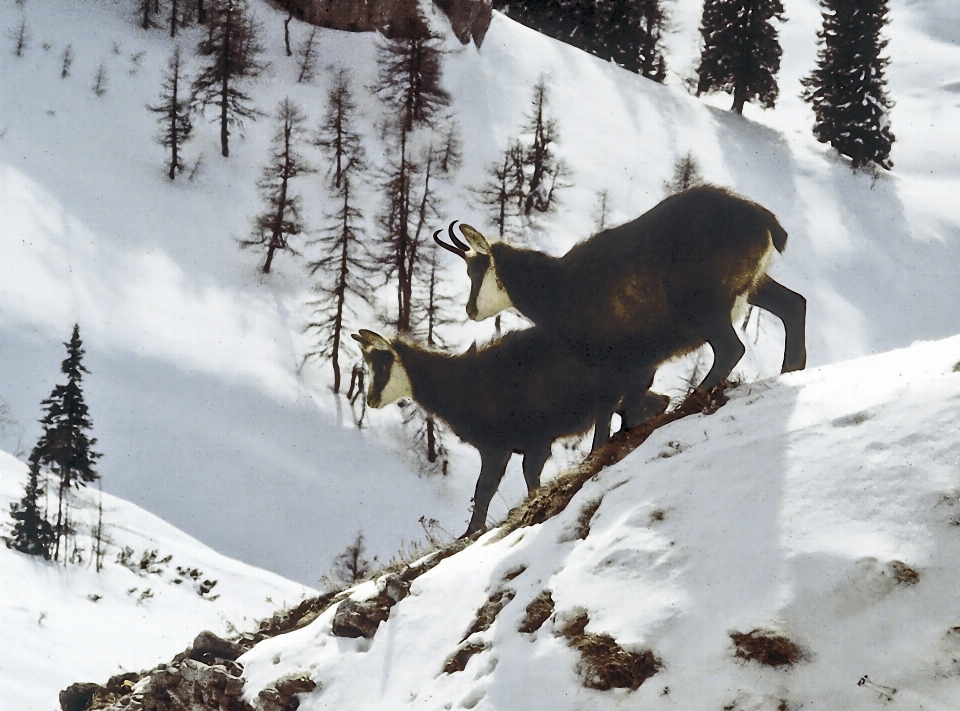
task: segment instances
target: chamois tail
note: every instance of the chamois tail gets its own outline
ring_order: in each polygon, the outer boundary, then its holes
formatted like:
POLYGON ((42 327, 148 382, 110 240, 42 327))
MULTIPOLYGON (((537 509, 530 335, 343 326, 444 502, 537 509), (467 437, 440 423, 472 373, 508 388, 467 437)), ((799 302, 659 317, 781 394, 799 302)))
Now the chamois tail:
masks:
POLYGON ((788 235, 786 231, 780 224, 774 215, 768 212, 767 228, 770 234, 774 246, 779 253, 782 253, 785 249, 788 235))

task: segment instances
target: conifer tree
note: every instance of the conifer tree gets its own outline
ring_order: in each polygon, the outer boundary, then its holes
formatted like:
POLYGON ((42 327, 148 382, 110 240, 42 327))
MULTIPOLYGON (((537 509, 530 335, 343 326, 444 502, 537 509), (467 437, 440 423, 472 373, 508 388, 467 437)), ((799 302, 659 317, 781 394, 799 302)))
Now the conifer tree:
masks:
POLYGON ((382 187, 386 202, 380 221, 384 234, 382 250, 376 259, 384 266, 388 278, 397 277, 397 330, 402 333, 410 331, 414 275, 417 267, 416 198, 412 191, 421 168, 411 155, 410 134, 416 127, 433 128, 438 111, 449 104, 449 96, 441 86, 440 38, 429 31, 423 20, 417 18, 408 37, 382 41, 378 54, 379 76, 377 92, 394 116, 388 126, 393 133, 390 137, 394 143, 382 187))
POLYGON ((479 204, 485 208, 488 223, 495 226, 500 237, 506 236, 510 230, 509 219, 520 214, 523 198, 523 188, 525 181, 523 170, 523 148, 518 140, 513 140, 503 152, 499 160, 490 164, 487 169, 487 180, 473 191, 479 204))
POLYGON ((838 152, 851 158, 853 168, 857 169, 872 163, 889 170, 892 166, 889 156, 895 137, 889 127, 888 111, 892 104, 885 91, 884 70, 890 59, 880 56, 888 42, 879 35, 887 21, 887 0, 820 0, 823 7, 823 28, 818 34, 823 44, 819 52, 817 67, 810 76, 801 81, 805 87, 803 98, 812 105, 816 116, 814 134, 820 142, 829 142, 838 152))
POLYGON ((8 547, 29 555, 39 555, 48 561, 51 556, 54 539, 53 528, 43 515, 39 507, 40 485, 39 463, 31 462, 29 470, 30 474, 24 490, 24 495, 19 504, 10 503, 10 515, 15 522, 12 536, 7 542, 8 547))
POLYGON ((690 152, 676 161, 673 174, 670 180, 665 183, 665 191, 668 196, 682 192, 688 189, 704 183, 703 177, 700 172, 699 164, 690 152))
POLYGON ((209 64, 200 71, 193 83, 193 102, 204 108, 214 105, 219 111, 222 156, 229 157, 229 127, 234 124, 242 125, 242 119, 254 119, 262 114, 251 106, 252 98, 238 87, 245 80, 257 76, 263 68, 258 61, 258 56, 262 50, 258 37, 257 27, 249 17, 246 0, 216 0, 210 7, 207 16, 209 35, 198 47, 200 54, 210 57, 209 64))
POLYGON ((314 315, 306 330, 315 333, 317 346, 304 357, 329 358, 334 374, 333 393, 339 393, 341 382, 340 357, 345 350, 354 355, 352 343, 343 333, 354 330, 350 322, 354 314, 351 303, 357 300, 368 302, 372 299, 370 258, 363 242, 362 214, 356 205, 361 204, 358 194, 367 165, 359 136, 352 128, 355 107, 346 74, 341 71, 329 93, 327 113, 316 142, 322 149, 331 165, 329 189, 337 202, 337 209, 325 216, 331 221, 320 236, 309 244, 321 247, 322 257, 308 264, 310 274, 317 277, 316 290, 321 296, 310 304, 314 309, 314 315))
POLYGON ((732 110, 742 114, 745 102, 756 100, 765 108, 773 108, 778 96, 776 78, 780 65, 781 49, 776 28, 771 24, 772 19, 785 21, 781 0, 705 0, 700 31, 704 43, 698 68, 698 95, 712 91, 724 91, 734 95, 732 110))
POLYGON ((30 455, 31 466, 46 466, 59 478, 57 519, 54 525, 55 546, 53 555, 55 560, 59 560, 60 542, 70 529, 66 496, 72 486, 78 486, 98 480, 100 475, 94 470, 94 463, 102 455, 92 450, 97 440, 86 435, 92 426, 82 392, 82 374, 88 372, 82 363, 83 351, 78 325, 74 325, 71 341, 65 344, 69 356, 62 362, 61 372, 67 376, 67 384, 55 386, 50 396, 41 403, 47 412, 40 422, 44 431, 30 455))
POLYGON ((185 91, 181 79, 180 49, 177 45, 171 58, 162 88, 161 99, 159 105, 146 107, 151 111, 158 114, 158 121, 161 126, 159 143, 171 151, 168 174, 169 180, 174 180, 177 172, 185 169, 179 147, 190 138, 192 127, 190 117, 189 102, 184 98, 185 91))
POLYGON ((611 59, 624 68, 660 83, 664 81, 666 74, 666 63, 660 45, 666 19, 660 0, 608 0, 595 3, 598 12, 597 27, 592 44, 587 50, 605 59, 611 59))
POLYGON ((29 38, 25 25, 25 18, 21 18, 21 23, 18 29, 11 34, 15 44, 14 53, 16 57, 21 58, 28 44, 29 38))
POLYGON ((313 27, 306 41, 298 48, 299 64, 299 72, 297 80, 298 83, 310 83, 315 76, 317 56, 315 43, 317 28, 313 27))
POLYGON ((269 273, 277 249, 297 253, 289 243, 289 237, 301 234, 304 227, 300 213, 301 197, 294 192, 291 181, 300 175, 314 172, 297 151, 298 144, 305 141, 304 116, 299 107, 287 98, 279 104, 277 115, 282 124, 273 140, 275 151, 258 184, 267 207, 256 219, 252 239, 241 241, 241 247, 264 246, 266 254, 261 268, 263 273, 269 273))
POLYGON ((534 209, 542 213, 549 212, 555 205, 555 190, 566 186, 561 182, 567 171, 563 163, 557 160, 552 147, 558 139, 558 135, 555 121, 547 117, 548 96, 544 78, 542 76, 534 88, 531 114, 521 136, 524 146, 523 163, 524 183, 518 201, 524 216, 529 216, 534 209))
POLYGON ((141 20, 140 25, 143 30, 149 29, 154 26, 153 14, 157 11, 157 4, 156 0, 137 0, 141 20))

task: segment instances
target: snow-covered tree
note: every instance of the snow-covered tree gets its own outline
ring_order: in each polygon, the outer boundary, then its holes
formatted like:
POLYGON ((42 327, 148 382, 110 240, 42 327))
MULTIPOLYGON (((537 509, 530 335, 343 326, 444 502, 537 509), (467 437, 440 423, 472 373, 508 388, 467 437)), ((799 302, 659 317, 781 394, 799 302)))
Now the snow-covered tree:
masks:
POLYGON ((30 474, 24 489, 24 495, 19 504, 11 503, 10 514, 15 523, 11 537, 7 541, 8 547, 29 555, 39 555, 48 560, 51 556, 54 539, 54 530, 41 511, 39 506, 40 488, 40 477, 39 464, 31 462, 29 470, 30 474))
POLYGON ((102 455, 92 450, 96 442, 96 438, 90 438, 87 433, 92 427, 82 390, 82 375, 88 372, 82 363, 83 351, 78 325, 74 325, 71 341, 65 344, 69 356, 62 362, 61 372, 67 376, 67 384, 55 386, 50 396, 41 403, 47 412, 41 420, 43 432, 30 456, 31 466, 46 466, 59 478, 57 519, 54 528, 55 542, 53 559, 59 559, 60 541, 70 529, 66 496, 72 486, 78 486, 98 480, 100 475, 94 470, 94 463, 102 455))
POLYGON ((252 98, 238 87, 245 80, 257 76, 263 67, 258 61, 258 54, 262 51, 256 26, 249 16, 246 0, 215 0, 209 8, 206 16, 209 30, 207 38, 200 43, 198 51, 209 58, 209 63, 203 67, 193 83, 193 103, 205 108, 211 105, 217 107, 220 126, 222 156, 229 156, 229 127, 234 124, 242 125, 242 119, 253 119, 261 115, 252 105, 252 98))
POLYGON ((340 358, 344 351, 354 354, 352 343, 344 334, 353 331, 351 302, 358 301, 370 302, 373 292, 370 280, 372 267, 368 251, 363 243, 362 214, 358 207, 363 202, 358 194, 367 166, 359 135, 353 129, 355 107, 345 73, 340 72, 329 93, 327 112, 316 141, 323 151, 331 167, 329 189, 338 207, 325 215, 329 222, 318 238, 309 243, 321 249, 321 256, 308 264, 309 272, 317 278, 315 290, 320 296, 309 304, 315 311, 305 330, 314 333, 316 346, 304 358, 316 357, 330 360, 334 376, 333 393, 339 393, 341 384, 340 358))
POLYGON ((746 102, 756 100, 765 108, 773 108, 778 96, 776 77, 779 70, 782 51, 778 39, 778 32, 771 20, 785 21, 781 0, 705 0, 700 31, 703 41, 700 63, 697 70, 699 77, 697 95, 715 90, 730 93, 734 96, 732 109, 741 115, 746 102))
POLYGON ((823 28, 818 34, 823 44, 819 53, 817 67, 810 76, 802 80, 805 89, 803 96, 813 107, 816 116, 814 134, 820 142, 829 142, 838 152, 851 158, 853 167, 860 168, 872 163, 887 169, 893 167, 889 157, 895 137, 890 130, 888 112, 892 104, 885 91, 884 70, 890 59, 880 56, 888 42, 879 35, 887 21, 887 0, 820 0, 823 7, 823 28))
POLYGON ((178 171, 182 171, 184 167, 180 150, 181 145, 189 139, 192 131, 189 102, 185 96, 186 92, 182 84, 181 71, 180 48, 176 46, 163 81, 160 104, 146 107, 157 115, 161 128, 159 143, 170 150, 170 158, 168 176, 170 180, 174 180, 178 171))
POLYGON ((296 253, 289 243, 289 237, 301 234, 304 227, 300 213, 301 198, 294 191, 291 181, 300 175, 315 172, 297 151, 298 145, 305 142, 304 116, 299 107, 287 98, 280 103, 276 114, 282 125, 273 139, 274 152, 258 184, 267 207, 256 219, 252 239, 240 241, 243 247, 262 246, 266 252, 261 268, 263 273, 269 273, 277 249, 296 253))

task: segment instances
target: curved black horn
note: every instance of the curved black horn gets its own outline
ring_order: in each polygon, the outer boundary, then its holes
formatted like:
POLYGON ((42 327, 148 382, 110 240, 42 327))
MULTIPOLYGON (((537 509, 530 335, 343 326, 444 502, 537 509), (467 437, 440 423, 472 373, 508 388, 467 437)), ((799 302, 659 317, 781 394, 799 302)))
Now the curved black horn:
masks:
POLYGON ((451 252, 464 259, 466 259, 464 250, 445 243, 440 240, 439 236, 442 230, 437 230, 433 236, 434 241, 441 247, 451 252))
POLYGON ((468 244, 466 244, 455 235, 453 227, 459 222, 455 220, 451 222, 448 228, 448 233, 453 243, 464 251, 464 252, 469 251, 472 249, 468 244))

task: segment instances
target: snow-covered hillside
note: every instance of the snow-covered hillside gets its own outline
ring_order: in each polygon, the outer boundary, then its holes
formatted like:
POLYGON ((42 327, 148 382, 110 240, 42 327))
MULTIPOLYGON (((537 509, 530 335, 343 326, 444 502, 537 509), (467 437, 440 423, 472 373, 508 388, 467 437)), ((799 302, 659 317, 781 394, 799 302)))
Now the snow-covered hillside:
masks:
MULTIPOLYGON (((334 606, 303 629, 262 642, 244 656, 247 700, 282 678, 308 676, 318 688, 301 696, 300 710, 439 709, 641 709, 819 710, 954 711, 960 698, 960 362, 960 336, 739 387, 717 414, 692 416, 661 429, 625 460, 589 481, 561 515, 501 538, 495 530, 418 578, 371 640, 331 636, 334 606), (616 669, 592 669, 569 640, 574 621, 587 615, 586 635, 608 636, 629 653, 651 652, 659 669, 636 689, 596 690, 616 669), (536 631, 518 631, 534 617, 528 607, 547 592, 552 600, 536 631), (750 634, 739 658, 733 636, 750 634)), ((369 582, 353 593, 358 600, 377 592, 369 582)))
MULTIPOLYGON (((256 275, 257 255, 237 249, 260 205, 255 186, 275 125, 270 118, 248 123, 232 142, 230 159, 220 158, 216 126, 201 120, 186 159, 198 166, 194 180, 166 181, 153 117, 144 106, 156 102, 172 43, 162 32, 137 29, 130 2, 64 0, 55 5, 31 0, 0 4, 0 29, 16 30, 23 20, 30 41, 22 58, 12 56, 12 39, 3 51, 0 120, 0 402, 7 407, 0 442, 8 451, 27 453, 38 435, 39 402, 51 391, 70 327, 78 321, 87 351, 86 395, 100 445, 104 488, 144 507, 226 554, 313 584, 360 529, 372 554, 387 559, 403 541, 422 537, 421 517, 433 518, 454 535, 464 528, 478 464, 475 452, 456 447, 449 477, 418 477, 416 461, 398 430, 396 409, 370 415, 371 428, 355 430, 345 404, 331 397, 326 365, 296 369, 309 345, 301 334, 311 290, 300 261, 282 254, 268 279, 256 275), (98 98, 90 87, 101 63, 107 75, 106 93, 98 98), (75 58, 68 78, 61 79, 62 54, 69 45, 75 58)), ((535 81, 545 74, 560 135, 558 148, 573 177, 560 208, 530 240, 557 254, 591 232, 597 193, 608 190, 614 220, 627 220, 657 203, 677 158, 692 150, 708 180, 730 187, 774 210, 791 235, 787 251, 774 267, 775 277, 807 297, 810 365, 824 364, 954 333, 960 320, 960 213, 957 175, 960 65, 960 21, 951 0, 894 0, 888 29, 895 170, 876 179, 856 174, 809 133, 813 115, 798 99, 799 79, 813 67, 820 13, 814 0, 787 0, 780 107, 769 112, 748 105, 745 118, 727 113, 728 96, 694 98, 681 85, 696 60, 699 2, 673 2, 674 29, 668 40, 669 83, 658 86, 495 15, 481 50, 448 37, 443 71, 466 154, 441 225, 454 217, 483 225, 469 192, 523 121, 535 81)), ((269 114, 287 94, 304 107, 314 125, 322 115, 330 74, 324 70, 312 86, 296 84, 297 66, 282 52, 283 15, 262 1, 253 0, 271 66, 250 88, 258 108, 269 114)), ((376 75, 374 35, 319 31, 323 69, 350 68, 356 88, 370 87, 376 75)), ((781 353, 778 324, 764 316, 748 330, 749 352, 741 370, 750 378, 775 374, 781 353)), ((383 113, 376 99, 362 88, 357 93, 372 158, 377 158, 376 123, 383 113)), ((490 512, 499 517, 524 494, 515 461, 490 512)), ((324 204, 322 175, 303 181, 307 222, 318 225, 324 204)), ((189 71, 196 69, 196 28, 181 37, 189 71)), ((463 285, 462 263, 445 256, 452 280, 463 285)), ((448 334, 466 344, 479 330, 465 328, 448 334)), ((368 192, 370 235, 378 198, 368 192)), ((294 42, 304 41, 308 28, 293 23, 294 42)))
MULTIPOLYGON (((107 547, 101 572, 96 572, 89 533, 98 516, 98 493, 85 488, 74 495, 71 516, 76 530, 81 562, 63 566, 27 556, 0 545, 0 610, 4 642, 0 647, 0 705, 6 711, 49 711, 58 708, 57 692, 78 681, 103 681, 118 673, 152 667, 187 648, 202 629, 225 635, 254 628, 256 622, 317 592, 274 574, 225 557, 140 508, 108 494, 103 494, 103 538, 107 547)), ((0 452, 0 510, 6 516, 12 503, 21 501, 28 468, 9 454, 0 452)))

